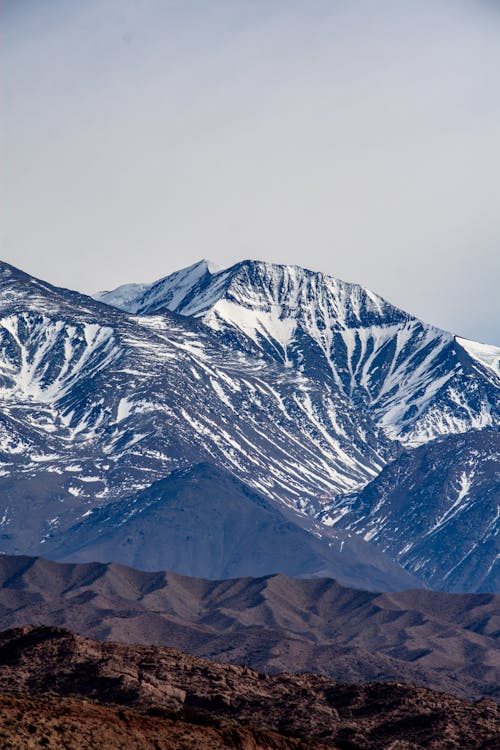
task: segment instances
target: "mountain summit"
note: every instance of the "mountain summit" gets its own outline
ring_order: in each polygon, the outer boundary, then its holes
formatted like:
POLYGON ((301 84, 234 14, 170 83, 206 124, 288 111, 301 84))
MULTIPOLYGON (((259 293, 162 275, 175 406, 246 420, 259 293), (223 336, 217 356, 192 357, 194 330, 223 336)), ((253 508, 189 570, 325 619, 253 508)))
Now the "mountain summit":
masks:
POLYGON ((223 271, 211 272, 206 260, 140 289, 136 296, 124 303, 120 290, 101 296, 102 301, 130 312, 148 315, 170 311, 199 319, 214 331, 238 342, 239 346, 249 351, 256 351, 300 372, 324 380, 352 402, 361 403, 389 438, 401 440, 405 445, 416 446, 438 436, 494 426, 498 417, 498 402, 495 394, 500 382, 500 349, 459 339, 404 312, 364 287, 295 266, 274 265, 258 261, 243 261, 223 271))

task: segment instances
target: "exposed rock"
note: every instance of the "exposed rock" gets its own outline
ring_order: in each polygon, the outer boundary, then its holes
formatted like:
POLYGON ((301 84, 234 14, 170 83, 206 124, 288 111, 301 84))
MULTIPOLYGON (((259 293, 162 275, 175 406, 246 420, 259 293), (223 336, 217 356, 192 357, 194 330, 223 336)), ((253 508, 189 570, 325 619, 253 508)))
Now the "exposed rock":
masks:
POLYGON ((205 748, 215 750, 318 750, 325 745, 292 738, 208 716, 186 712, 181 716, 173 717, 167 712, 155 709, 145 712, 114 706, 103 705, 88 699, 70 698, 49 695, 33 698, 16 695, 0 695, 0 742, 3 750, 37 750, 41 747, 70 750, 200 750, 205 748))
MULTIPOLYGON (((60 629, 25 627, 0 634, 0 688, 5 694, 20 690, 33 697, 50 693, 64 697, 77 696, 149 711, 154 708, 172 712, 180 719, 185 711, 249 724, 261 730, 310 740, 330 747, 371 750, 411 750, 421 748, 432 750, 492 749, 497 746, 500 735, 500 709, 494 701, 484 699, 473 706, 451 696, 402 684, 371 684, 356 686, 336 682, 322 675, 288 674, 265 675, 243 666, 214 664, 172 649, 132 646, 116 643, 99 643, 60 629)), ((229 747, 252 747, 248 738, 229 747)), ((288 747, 281 743, 262 747, 288 747)), ((202 747, 219 747, 209 742, 202 747)))

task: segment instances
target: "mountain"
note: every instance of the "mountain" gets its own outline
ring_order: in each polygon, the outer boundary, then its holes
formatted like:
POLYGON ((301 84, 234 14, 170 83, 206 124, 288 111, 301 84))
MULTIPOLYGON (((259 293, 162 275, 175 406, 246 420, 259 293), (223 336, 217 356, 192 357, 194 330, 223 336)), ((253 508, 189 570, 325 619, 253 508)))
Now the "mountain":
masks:
POLYGON ((190 267, 177 271, 170 275, 151 284, 125 284, 113 290, 101 292, 93 296, 97 300, 134 314, 155 314, 167 310, 185 313, 190 299, 192 299, 197 289, 206 287, 210 282, 212 274, 216 275, 220 270, 210 261, 204 259, 190 267))
POLYGON ((333 576, 346 584, 360 588, 391 590, 421 586, 420 582, 386 556, 354 534, 330 531, 294 512, 286 509, 256 492, 228 473, 210 464, 200 464, 177 472, 130 496, 92 511, 74 526, 47 539, 43 546, 44 554, 53 559, 83 562, 113 561, 149 570, 167 569, 188 575, 215 579, 265 575, 272 571, 294 576, 333 576))
POLYGON ((324 382, 339 398, 347 398, 350 411, 361 413, 387 437, 406 445, 406 452, 389 463, 360 493, 350 497, 344 493, 302 506, 324 523, 356 531, 380 546, 429 584, 449 590, 500 590, 497 564, 498 500, 498 442, 492 432, 477 432, 498 426, 500 349, 457 338, 419 321, 364 288, 299 268, 245 261, 223 271, 215 271, 204 261, 137 290, 126 302, 112 291, 105 296, 105 302, 143 315, 171 311, 201 320, 224 342, 230 341, 245 352, 259 351, 263 358, 324 382), (466 452, 474 454, 473 487, 455 462, 454 449, 466 452), (414 454, 419 465, 418 483, 402 473, 415 446, 423 446, 414 454), (398 511, 394 511, 392 497, 398 496, 398 511), (418 460, 429 453, 429 461, 418 460), (383 493, 373 489, 383 485, 383 493))
POLYGON ((387 440, 377 438, 377 430, 338 404, 333 405, 321 383, 224 344, 191 320, 174 314, 136 318, 98 303, 88 297, 46 284, 4 264, 0 269, 0 487, 2 502, 0 521, 4 552, 31 551, 54 529, 65 529, 88 510, 147 486, 180 467, 209 461, 230 471, 267 496, 293 506, 303 499, 360 486, 377 473, 394 450, 387 440), (311 411, 310 402, 323 401, 325 409, 311 411), (342 434, 334 431, 334 420, 342 434))
POLYGON ((377 545, 406 568, 423 579, 428 586, 442 587, 444 582, 448 591, 478 590, 500 591, 500 563, 498 533, 500 486, 500 433, 490 431, 472 431, 464 434, 447 436, 414 449, 406 450, 359 493, 339 498, 318 516, 322 522, 335 527, 336 519, 340 519, 342 528, 354 531, 377 545), (442 569, 447 569, 443 582, 442 569))
POLYGON ((30 476, 44 469, 74 475, 70 490, 74 496, 99 495, 103 498, 122 496, 125 489, 144 487, 179 467, 211 459, 264 493, 291 503, 302 497, 362 485, 377 473, 395 449, 363 415, 351 414, 348 403, 332 395, 320 380, 284 369, 256 354, 241 352, 189 318, 170 314, 153 317, 132 317, 77 293, 54 288, 4 264, 0 269, 0 373, 2 408, 2 474, 10 477, 16 472, 30 476), (93 482, 92 493, 85 490, 93 482))
MULTIPOLYGON (((92 511, 131 497, 178 470, 207 462, 233 475, 268 500, 335 524, 339 531, 344 522, 337 503, 358 494, 402 453, 450 436, 495 430, 498 423, 498 360, 495 348, 464 341, 419 321, 364 288, 296 267, 246 261, 218 272, 205 262, 171 275, 152 285, 133 285, 97 300, 42 282, 6 264, 0 264, 0 540, 2 552, 39 554, 50 540, 88 518, 92 511)), ((456 523, 443 528, 450 550, 466 536, 475 547, 469 573, 454 578, 452 555, 437 561, 426 554, 407 560, 401 551, 413 538, 408 525, 391 551, 422 578, 441 588, 480 587, 487 578, 474 581, 473 566, 484 571, 490 564, 497 526, 486 533, 479 520, 474 528, 465 522, 476 515, 457 515, 456 523)), ((345 526, 353 525, 349 500, 345 500, 345 526)), ((450 494, 439 512, 446 513, 456 500, 450 494)), ((446 472, 452 453, 444 451, 442 472, 446 472)), ((318 526, 315 532, 329 538, 329 528, 318 526)), ((388 546, 382 536, 372 542, 388 546)))
POLYGON ((0 690, 7 694, 0 703, 0 722, 11 747, 46 746, 60 747, 62 738, 71 747, 183 749, 199 747, 265 750, 320 750, 327 747, 381 750, 390 746, 412 750, 428 747, 438 750, 461 750, 465 747, 486 750, 498 747, 499 706, 486 699, 472 706, 450 696, 415 687, 394 684, 358 686, 337 683, 321 675, 260 674, 246 667, 215 664, 170 649, 97 643, 67 631, 50 628, 26 628, 0 633, 0 690), (8 708, 13 720, 1 721, 8 708), (116 712, 116 705, 129 709, 116 712), (24 745, 16 744, 23 734, 24 745))
POLYGON ((145 315, 168 311, 200 319, 213 330, 241 342, 246 350, 256 349, 285 366, 310 375, 314 373, 353 403, 367 411, 390 438, 400 440, 406 445, 418 445, 440 435, 487 427, 498 424, 499 349, 469 342, 426 324, 397 308, 365 288, 295 266, 282 266, 253 261, 243 261, 228 269, 212 273, 206 261, 169 276, 141 289, 128 300, 110 291, 100 299, 123 309, 145 315))
POLYGON ((299 579, 278 575, 217 581, 183 576, 170 572, 143 572, 113 563, 62 564, 39 558, 0 556, 0 630, 34 624, 65 627, 95 639, 170 646, 217 661, 247 664, 263 672, 315 672, 348 682, 394 681, 426 686, 472 700, 486 694, 499 699, 500 669, 498 653, 500 597, 489 594, 451 594, 422 590, 385 593, 369 592, 348 588, 329 578, 299 579))

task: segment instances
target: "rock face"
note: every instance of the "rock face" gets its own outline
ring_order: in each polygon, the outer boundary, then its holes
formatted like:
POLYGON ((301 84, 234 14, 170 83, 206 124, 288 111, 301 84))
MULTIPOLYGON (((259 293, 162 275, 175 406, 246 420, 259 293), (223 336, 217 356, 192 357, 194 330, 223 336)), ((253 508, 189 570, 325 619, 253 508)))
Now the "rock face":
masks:
POLYGON ((499 737, 500 711, 495 702, 485 699, 474 705, 429 690, 396 684, 355 686, 339 683, 320 675, 262 674, 245 667, 214 664, 171 649, 131 646, 114 643, 98 643, 59 629, 29 627, 5 632, 0 635, 0 690, 4 693, 24 691, 28 696, 40 696, 48 692, 63 697, 70 695, 93 699, 105 704, 115 704, 142 709, 162 709, 180 718, 185 711, 195 712, 196 716, 217 716, 237 722, 249 723, 265 731, 304 737, 320 746, 374 750, 390 747, 444 749, 493 748, 499 737))
MULTIPOLYGON (((425 529, 397 523, 391 497, 403 491, 401 472, 388 473, 395 486, 380 497, 381 506, 364 520, 348 514, 351 504, 344 496, 357 495, 406 449, 430 446, 434 440, 498 429, 499 350, 463 340, 418 320, 362 287, 296 267, 245 261, 218 273, 204 262, 151 285, 132 286, 100 297, 115 307, 41 281, 5 264, 0 264, 0 541, 2 552, 40 554, 53 535, 73 527, 95 509, 133 495, 175 471, 207 462, 235 476, 267 499, 338 526, 357 524, 356 530, 380 544, 432 586, 451 590, 497 588, 498 578, 486 572, 494 560, 499 519, 486 528, 481 520, 482 497, 470 483, 454 494, 441 490, 438 516, 455 518, 434 534, 432 513, 425 529), (428 534, 446 554, 430 554, 425 544, 403 552, 421 534, 428 534), (386 497, 389 526, 397 535, 393 545, 373 515, 384 516, 386 497), (472 554, 457 559, 464 537, 474 546, 472 554)), ((448 474, 453 453, 437 445, 431 475, 418 477, 424 483, 433 482, 433 474, 448 474)), ((424 505, 416 514, 425 518, 430 508, 424 505)), ((375 553, 366 552, 369 565, 375 553)), ((411 502, 422 502, 416 493, 411 502)))
POLYGON ((39 558, 0 556, 0 629, 36 623, 64 627, 96 639, 171 646, 217 661, 247 664, 263 672, 317 672, 348 682, 394 681, 420 685, 473 700, 485 695, 500 699, 499 631, 500 597, 491 595, 460 595, 418 590, 381 594, 346 588, 332 579, 293 579, 280 575, 219 581, 189 578, 172 573, 149 573, 114 564, 60 564, 39 558))

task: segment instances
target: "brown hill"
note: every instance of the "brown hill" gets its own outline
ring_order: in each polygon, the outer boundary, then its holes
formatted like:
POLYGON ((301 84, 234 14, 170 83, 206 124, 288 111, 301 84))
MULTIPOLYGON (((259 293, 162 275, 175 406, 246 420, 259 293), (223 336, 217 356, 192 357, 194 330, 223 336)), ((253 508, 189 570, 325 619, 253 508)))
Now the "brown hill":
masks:
POLYGON ((248 664, 261 671, 318 672, 337 679, 354 682, 395 681, 417 684, 472 699, 484 695, 500 697, 500 654, 497 641, 500 630, 500 597, 489 594, 459 595, 424 590, 379 594, 346 588, 331 579, 292 579, 281 575, 219 581, 189 578, 171 573, 148 573, 114 564, 61 564, 38 558, 4 556, 0 558, 0 628, 9 628, 32 623, 65 627, 96 639, 171 646, 217 661, 248 664))
MULTIPOLYGON (((102 703, 136 708, 153 719, 158 717, 206 726, 227 732, 227 720, 253 726, 260 731, 304 738, 330 747, 371 750, 394 749, 461 750, 465 748, 487 750, 500 746, 500 709, 494 701, 483 699, 473 706, 454 697, 421 688, 398 684, 371 684, 356 686, 335 682, 326 676, 305 674, 265 675, 245 667, 212 663, 172 649, 97 642, 60 629, 27 627, 0 633, 0 691, 5 694, 20 692, 32 697, 46 695, 92 699, 102 703)), ((236 731, 228 747, 293 747, 267 735, 263 744, 253 743, 251 730, 244 745, 236 731)), ((103 716, 90 717, 93 707, 87 703, 79 731, 102 723, 103 716)), ((108 747, 139 747, 123 738, 114 739, 110 734, 108 747)), ((46 720, 53 708, 62 713, 58 701, 41 712, 46 720)), ((220 738, 215 736, 213 745, 207 737, 197 747, 216 747, 220 738)), ((133 735, 133 718, 123 713, 122 721, 130 723, 129 733, 133 735)), ((47 738, 42 744, 49 746, 52 738, 45 732, 47 738)), ((74 721, 79 724, 78 713, 73 709, 74 721)), ((190 747, 180 742, 172 747, 190 747)), ((151 740, 145 747, 156 747, 151 740)), ((23 706, 16 708, 22 716, 23 706)))

